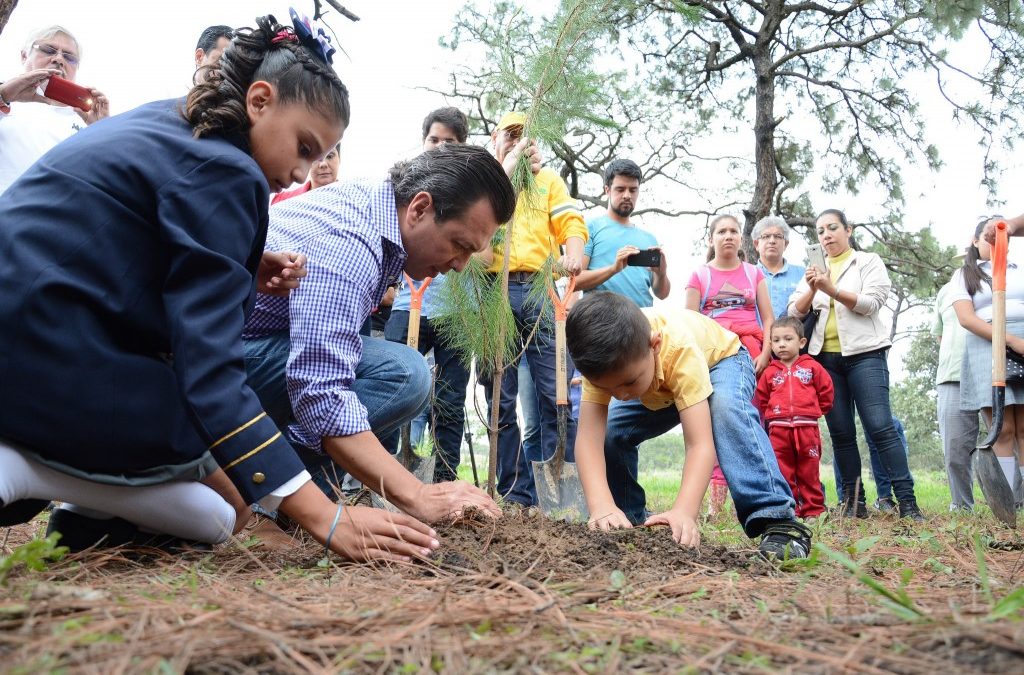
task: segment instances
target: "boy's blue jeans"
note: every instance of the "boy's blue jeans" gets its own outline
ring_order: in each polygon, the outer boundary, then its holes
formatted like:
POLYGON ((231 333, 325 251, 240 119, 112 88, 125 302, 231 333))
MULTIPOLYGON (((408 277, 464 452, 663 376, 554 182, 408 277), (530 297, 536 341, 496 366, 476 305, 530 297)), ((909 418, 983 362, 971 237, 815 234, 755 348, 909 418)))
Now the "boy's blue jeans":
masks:
MULTIPOLYGON (((714 391, 709 399, 713 435, 719 462, 728 482, 740 522, 748 536, 757 538, 772 521, 795 519, 794 501, 789 487, 779 469, 776 457, 752 402, 755 383, 753 365, 745 348, 737 354, 723 359, 709 370, 714 391)), ((612 401, 609 412, 605 444, 606 469, 609 486, 616 504, 635 525, 645 521, 645 493, 637 480, 638 444, 667 432, 680 423, 678 412, 674 406, 654 411, 647 409, 639 401, 612 401)))

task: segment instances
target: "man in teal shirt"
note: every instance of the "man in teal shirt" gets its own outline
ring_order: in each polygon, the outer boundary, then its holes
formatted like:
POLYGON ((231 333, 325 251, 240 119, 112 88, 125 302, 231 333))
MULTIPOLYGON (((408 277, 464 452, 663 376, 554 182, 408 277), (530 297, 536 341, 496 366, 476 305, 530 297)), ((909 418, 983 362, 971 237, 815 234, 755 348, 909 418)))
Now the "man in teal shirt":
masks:
POLYGON ((660 266, 651 268, 632 266, 626 264, 628 256, 650 248, 660 248, 653 235, 636 227, 630 220, 638 199, 642 174, 638 165, 630 160, 618 159, 609 163, 604 172, 604 192, 608 199, 607 213, 587 222, 589 237, 584 249, 583 270, 577 278, 576 286, 578 290, 606 290, 629 297, 641 307, 653 306, 652 296, 665 300, 670 290, 665 254, 662 249, 660 266))

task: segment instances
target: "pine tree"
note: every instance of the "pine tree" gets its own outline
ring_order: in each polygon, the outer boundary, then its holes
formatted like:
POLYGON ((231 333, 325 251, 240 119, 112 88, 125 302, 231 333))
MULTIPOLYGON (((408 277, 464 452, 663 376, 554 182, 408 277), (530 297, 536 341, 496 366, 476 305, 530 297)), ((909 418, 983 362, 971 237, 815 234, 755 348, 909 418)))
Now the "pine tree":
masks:
MULTIPOLYGON (((592 64, 597 54, 597 36, 611 29, 614 11, 620 10, 623 2, 563 0, 557 13, 536 33, 535 49, 526 55, 506 42, 495 55, 499 68, 485 85, 494 108, 508 110, 518 106, 525 113, 524 136, 550 146, 561 141, 568 126, 577 120, 600 126, 615 126, 592 111, 606 109, 605 75, 598 74, 592 64)), ((487 491, 495 496, 499 412, 502 375, 509 364, 518 359, 524 346, 515 344, 516 324, 508 299, 510 244, 514 235, 515 218, 501 229, 492 243, 502 256, 501 275, 489 275, 481 261, 473 260, 463 272, 450 274, 439 297, 440 308, 433 321, 441 335, 462 355, 467 365, 475 359, 478 371, 493 378, 489 430, 490 451, 487 491)), ((527 158, 522 157, 510 178, 519 196, 518 213, 535 198, 534 178, 527 158)), ((550 307, 545 291, 552 282, 554 262, 551 258, 537 275, 528 300, 550 307)), ((501 14, 511 17, 506 28, 510 30, 521 9, 505 14, 506 4, 501 14)))

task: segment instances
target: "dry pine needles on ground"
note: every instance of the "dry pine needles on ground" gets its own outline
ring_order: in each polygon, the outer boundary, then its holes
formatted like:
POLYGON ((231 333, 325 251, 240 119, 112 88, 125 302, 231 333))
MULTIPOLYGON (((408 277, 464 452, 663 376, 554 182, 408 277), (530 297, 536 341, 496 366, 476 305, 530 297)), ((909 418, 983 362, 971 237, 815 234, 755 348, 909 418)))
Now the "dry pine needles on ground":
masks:
MULTIPOLYGON (((941 670, 1009 673, 1024 670, 1024 624, 1019 604, 1000 619, 993 615, 999 600, 1020 588, 1024 565, 1020 538, 994 529, 981 575, 972 542, 959 521, 934 519, 922 534, 890 519, 825 525, 818 540, 855 561, 856 569, 898 596, 901 590, 915 613, 912 619, 828 556, 783 572, 757 558, 752 548, 706 542, 699 551, 680 550, 661 529, 598 533, 518 511, 497 522, 475 517, 439 528, 445 545, 432 560, 408 565, 340 565, 322 560, 322 548, 302 538, 283 550, 269 551, 255 538, 245 536, 215 552, 179 555, 134 551, 99 551, 71 556, 41 572, 14 571, 0 601, 0 660, 12 672, 273 672, 569 671, 584 672, 693 670, 928 673, 941 670)), ((39 523, 10 529, 4 553, 31 537, 39 523)))

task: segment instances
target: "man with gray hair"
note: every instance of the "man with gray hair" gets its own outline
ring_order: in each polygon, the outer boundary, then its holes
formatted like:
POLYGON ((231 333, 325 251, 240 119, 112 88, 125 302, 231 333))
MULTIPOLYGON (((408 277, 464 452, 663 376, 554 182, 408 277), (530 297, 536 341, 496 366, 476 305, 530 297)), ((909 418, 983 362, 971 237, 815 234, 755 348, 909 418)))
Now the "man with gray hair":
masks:
POLYGON ((56 145, 87 125, 110 115, 108 99, 98 90, 90 89, 92 104, 88 112, 49 99, 40 94, 51 77, 57 76, 74 82, 79 67, 81 51, 77 41, 67 29, 56 25, 36 31, 30 35, 21 51, 21 59, 24 69, 22 73, 0 82, 0 194, 40 157, 56 145))
POLYGON ((784 219, 778 216, 768 216, 758 221, 752 231, 752 237, 755 248, 759 254, 758 266, 764 275, 769 290, 773 313, 776 317, 786 315, 789 298, 806 271, 803 266, 788 263, 783 255, 787 247, 791 230, 784 219))

